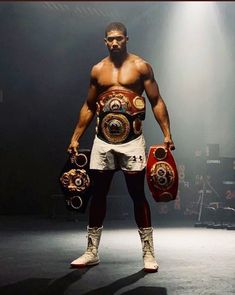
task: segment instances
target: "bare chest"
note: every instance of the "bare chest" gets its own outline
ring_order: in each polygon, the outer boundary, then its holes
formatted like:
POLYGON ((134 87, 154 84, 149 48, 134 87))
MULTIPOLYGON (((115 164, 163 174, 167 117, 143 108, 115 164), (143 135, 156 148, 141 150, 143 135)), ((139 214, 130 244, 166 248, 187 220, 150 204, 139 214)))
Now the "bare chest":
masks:
POLYGON ((103 67, 99 74, 98 81, 98 85, 101 90, 104 91, 116 86, 121 87, 123 87, 138 92, 142 87, 141 79, 140 74, 137 70, 135 66, 128 64, 130 65, 124 65, 120 68, 116 68, 112 65, 107 65, 103 67))

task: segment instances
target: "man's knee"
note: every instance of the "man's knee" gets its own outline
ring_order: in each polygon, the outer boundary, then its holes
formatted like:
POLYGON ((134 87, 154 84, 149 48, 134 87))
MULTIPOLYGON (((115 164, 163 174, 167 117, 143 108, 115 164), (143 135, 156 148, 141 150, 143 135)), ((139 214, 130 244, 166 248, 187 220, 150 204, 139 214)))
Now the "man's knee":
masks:
POLYGON ((134 186, 129 186, 128 189, 129 194, 135 203, 136 202, 141 202, 146 200, 145 194, 144 187, 138 184, 135 185, 137 186, 132 185, 134 186))

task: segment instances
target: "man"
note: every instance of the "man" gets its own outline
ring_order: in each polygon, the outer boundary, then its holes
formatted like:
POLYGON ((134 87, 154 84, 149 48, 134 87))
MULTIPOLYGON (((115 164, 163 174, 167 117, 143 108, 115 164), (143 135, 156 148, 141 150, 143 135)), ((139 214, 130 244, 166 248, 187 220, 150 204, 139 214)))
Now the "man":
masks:
POLYGON ((155 117, 164 135, 164 143, 169 149, 174 149, 174 144, 171 137, 169 118, 166 106, 161 96, 151 67, 148 63, 138 56, 127 52, 128 37, 126 27, 121 23, 111 23, 106 28, 104 40, 110 55, 102 60, 92 68, 90 83, 86 100, 81 109, 80 114, 68 151, 75 155, 79 146, 79 140, 96 114, 97 118, 96 134, 91 153, 90 168, 92 172, 94 186, 93 188, 94 194, 90 205, 87 249, 83 255, 71 263, 72 268, 99 264, 98 248, 106 210, 106 198, 114 172, 118 169, 123 170, 129 194, 134 202, 135 218, 142 244, 144 267, 145 271, 154 272, 159 269, 154 254, 150 209, 144 193, 145 168, 146 164, 145 143, 141 127, 145 114, 145 99, 141 96, 144 90, 150 102, 155 117))

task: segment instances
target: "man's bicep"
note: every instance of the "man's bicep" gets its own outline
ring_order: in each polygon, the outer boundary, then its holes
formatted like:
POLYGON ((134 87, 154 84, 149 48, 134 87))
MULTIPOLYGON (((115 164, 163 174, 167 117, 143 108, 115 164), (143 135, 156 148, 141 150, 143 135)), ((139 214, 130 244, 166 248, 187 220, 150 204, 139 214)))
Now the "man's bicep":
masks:
POLYGON ((160 96, 159 88, 157 83, 155 79, 154 78, 152 79, 146 79, 144 82, 144 88, 147 96, 152 106, 156 105, 158 100, 160 96))
POLYGON ((98 91, 96 78, 91 75, 90 82, 88 90, 86 102, 88 106, 91 110, 95 110, 96 108, 96 102, 98 91))
POLYGON ((141 70, 144 88, 145 91, 150 102, 152 106, 156 105, 157 102, 159 97, 160 97, 159 88, 157 83, 155 79, 153 70, 150 64, 146 62, 145 62, 141 64, 141 70))

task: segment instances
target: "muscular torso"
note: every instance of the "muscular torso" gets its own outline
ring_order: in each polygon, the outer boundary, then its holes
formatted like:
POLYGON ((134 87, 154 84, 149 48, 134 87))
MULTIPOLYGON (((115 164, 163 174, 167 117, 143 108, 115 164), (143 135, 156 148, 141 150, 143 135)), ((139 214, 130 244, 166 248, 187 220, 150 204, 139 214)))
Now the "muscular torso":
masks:
POLYGON ((141 73, 141 62, 143 66, 144 61, 137 56, 129 54, 121 64, 114 63, 109 57, 103 60, 95 66, 95 72, 93 77, 95 80, 97 92, 96 104, 97 122, 97 136, 106 142, 116 144, 128 142, 138 137, 142 133, 141 122, 145 116, 145 99, 141 97, 141 95, 144 89, 143 76, 141 73))
POLYGON ((127 59, 120 65, 115 65, 108 57, 104 59, 96 65, 96 79, 98 94, 99 94, 105 91, 116 89, 121 89, 130 90, 140 95, 141 95, 144 89, 142 78, 139 70, 138 63, 143 62, 138 56, 129 53, 127 59))

